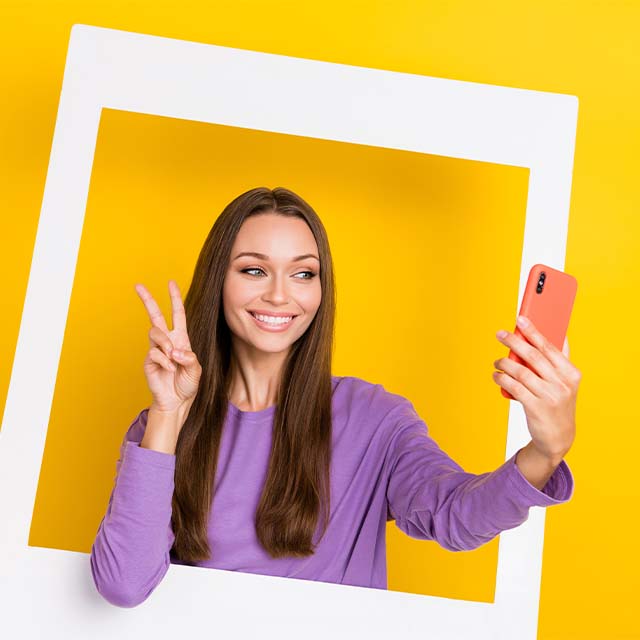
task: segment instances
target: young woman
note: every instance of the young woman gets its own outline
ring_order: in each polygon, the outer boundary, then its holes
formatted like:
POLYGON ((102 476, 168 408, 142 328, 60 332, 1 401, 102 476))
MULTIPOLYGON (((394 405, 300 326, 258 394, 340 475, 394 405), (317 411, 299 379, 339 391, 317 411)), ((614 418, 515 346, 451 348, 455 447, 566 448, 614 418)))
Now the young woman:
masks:
POLYGON ((451 551, 472 550, 527 519, 530 506, 547 506, 567 502, 573 493, 573 477, 563 458, 575 438, 575 403, 580 374, 563 353, 551 345, 530 325, 521 327, 527 341, 511 333, 499 333, 499 340, 536 368, 538 374, 506 357, 495 361, 494 379, 524 406, 532 440, 493 472, 468 474, 437 445, 409 400, 357 377, 331 375, 335 306, 334 270, 326 232, 318 216, 304 200, 286 188, 255 188, 235 198, 216 220, 202 248, 184 304, 177 283, 169 281, 173 327, 170 331, 158 306, 146 287, 135 285, 151 319, 150 346, 143 368, 153 400, 136 418, 123 438, 113 491, 92 548, 91 569, 98 592, 116 606, 131 607, 145 601, 174 563, 387 589, 385 535, 389 519, 411 537, 434 541, 451 551))

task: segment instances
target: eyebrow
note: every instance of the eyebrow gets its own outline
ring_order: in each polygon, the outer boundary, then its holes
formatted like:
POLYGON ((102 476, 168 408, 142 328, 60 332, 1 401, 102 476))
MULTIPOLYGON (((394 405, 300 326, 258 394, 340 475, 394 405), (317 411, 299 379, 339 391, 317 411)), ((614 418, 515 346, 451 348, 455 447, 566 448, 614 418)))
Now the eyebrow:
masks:
MULTIPOLYGON (((269 257, 265 254, 254 252, 242 252, 235 256, 234 260, 244 256, 251 256, 260 259, 269 261, 269 257)), ((305 254, 294 257, 291 262, 295 262, 303 260, 307 258, 313 258, 320 262, 318 257, 313 254, 305 254)))

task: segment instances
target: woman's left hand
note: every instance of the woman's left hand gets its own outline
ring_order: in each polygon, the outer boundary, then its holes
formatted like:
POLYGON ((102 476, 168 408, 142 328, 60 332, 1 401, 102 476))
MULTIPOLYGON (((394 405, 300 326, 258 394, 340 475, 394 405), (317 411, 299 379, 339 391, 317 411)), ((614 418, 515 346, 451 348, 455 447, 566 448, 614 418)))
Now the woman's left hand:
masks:
POLYGON ((562 352, 541 334, 529 319, 522 324, 519 316, 517 325, 526 340, 516 334, 503 331, 497 333, 496 337, 524 361, 530 365, 533 370, 506 357, 496 360, 493 365, 501 371, 493 371, 493 380, 523 404, 533 445, 538 452, 556 464, 567 454, 575 438, 576 426, 575 422, 576 400, 581 373, 568 359, 569 350, 566 338, 562 352))

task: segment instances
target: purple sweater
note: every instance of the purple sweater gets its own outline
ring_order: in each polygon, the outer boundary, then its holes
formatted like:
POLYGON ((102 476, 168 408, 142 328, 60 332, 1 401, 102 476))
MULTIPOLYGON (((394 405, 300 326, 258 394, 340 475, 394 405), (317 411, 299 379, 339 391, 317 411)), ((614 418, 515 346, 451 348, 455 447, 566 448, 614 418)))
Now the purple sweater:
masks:
MULTIPOLYGON (((329 527, 313 555, 305 558, 271 558, 257 541, 253 518, 266 476, 275 406, 256 412, 245 412, 230 403, 224 428, 216 475, 216 492, 208 524, 208 537, 213 557, 197 566, 236 571, 387 589, 385 534, 388 520, 395 520, 396 526, 415 539, 433 540, 450 551, 472 550, 490 541, 503 530, 514 528, 527 520, 530 506, 547 506, 568 501, 573 493, 573 476, 564 459, 541 491, 530 484, 517 467, 514 455, 491 473, 469 474, 439 447, 409 400, 385 390, 383 386, 354 377, 333 376, 333 447, 331 471, 331 511, 329 527)), ((100 524, 89 558, 96 589, 108 602, 121 607, 133 607, 145 601, 167 573, 170 564, 182 564, 171 551, 174 537, 170 522, 176 455, 139 447, 146 426, 148 409, 142 410, 125 434, 116 468, 116 478, 105 515, 100 524)))

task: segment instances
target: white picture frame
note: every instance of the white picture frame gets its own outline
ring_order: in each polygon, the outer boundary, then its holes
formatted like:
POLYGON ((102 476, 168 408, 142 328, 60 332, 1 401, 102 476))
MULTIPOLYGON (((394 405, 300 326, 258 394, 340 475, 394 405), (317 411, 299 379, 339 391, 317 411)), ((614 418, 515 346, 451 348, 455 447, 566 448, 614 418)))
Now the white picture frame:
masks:
MULTIPOLYGON (((524 167, 530 170, 518 298, 520 302, 529 268, 538 261, 563 270, 564 263, 578 107, 576 96, 432 77, 291 57, 77 24, 72 27, 35 245, 0 438, 0 601, 2 605, 0 633, 3 637, 83 639, 200 637, 204 631, 216 637, 307 638, 410 637, 536 640, 545 509, 532 506, 527 522, 500 535, 495 598, 492 604, 288 578, 174 565, 146 602, 130 610, 112 606, 97 593, 92 581, 88 554, 28 546, 28 539, 86 206, 101 110, 106 108, 524 167), (254 95, 271 96, 275 86, 296 86, 296 100, 254 100, 254 95)), ((528 442, 529 436, 521 404, 510 401, 505 460, 528 442)))

